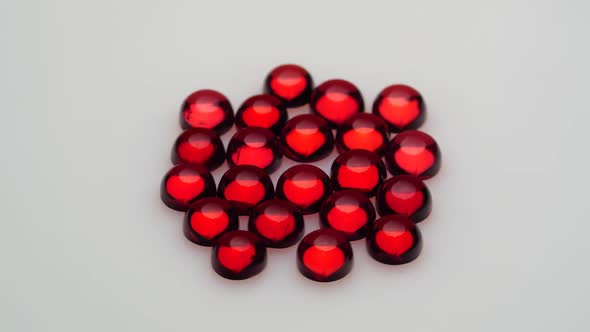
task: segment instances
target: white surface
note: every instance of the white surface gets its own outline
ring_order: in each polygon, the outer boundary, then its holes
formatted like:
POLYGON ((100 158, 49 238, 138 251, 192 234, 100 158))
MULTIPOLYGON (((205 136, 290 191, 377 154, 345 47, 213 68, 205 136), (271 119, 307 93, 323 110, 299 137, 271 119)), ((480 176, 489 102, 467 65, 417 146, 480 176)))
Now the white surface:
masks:
MULTIPOLYGON (((0 82, 1 219, 0 242, 0 331, 16 331, 462 331, 590 331, 590 278, 588 205, 590 121, 588 105, 590 6, 587 1, 360 1, 348 5, 341 1, 162 1, 158 3, 107 0, 82 3, 78 1, 3 1, 0 5, 1 67, 0 82), (210 250, 190 244, 181 233, 181 214, 165 208, 159 199, 159 181, 169 167, 170 146, 180 131, 177 121, 179 103, 189 92, 201 88, 215 88, 227 94, 235 107, 247 97, 260 91, 265 74, 274 66, 287 61, 307 66, 317 82, 336 77, 349 79, 361 88, 369 106, 380 89, 393 82, 409 83, 423 92, 429 107, 429 117, 423 129, 438 139, 444 158, 441 174, 428 182, 434 197, 433 215, 421 225, 426 247, 415 263, 397 267, 382 265, 369 258, 361 241, 354 243, 355 267, 347 278, 331 284, 312 283, 297 273, 293 249, 270 251, 268 267, 261 275, 241 283, 220 279, 209 266, 210 250)), ((318 227, 315 219, 308 221, 308 231, 318 227)))

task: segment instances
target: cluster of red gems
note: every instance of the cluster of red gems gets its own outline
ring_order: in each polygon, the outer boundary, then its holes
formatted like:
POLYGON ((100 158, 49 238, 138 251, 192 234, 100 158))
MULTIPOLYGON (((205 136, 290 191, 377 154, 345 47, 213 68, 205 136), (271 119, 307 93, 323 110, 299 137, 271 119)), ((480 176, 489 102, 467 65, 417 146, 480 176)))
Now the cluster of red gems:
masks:
POLYGON ((435 175, 439 171, 441 158, 437 143, 428 134, 416 130, 425 120, 425 103, 420 93, 408 85, 391 85, 381 91, 372 105, 371 113, 365 112, 363 97, 357 87, 348 81, 337 79, 327 81, 315 87, 309 72, 300 66, 288 64, 276 67, 266 77, 263 94, 248 97, 235 113, 228 99, 221 93, 211 90, 199 90, 187 97, 182 107, 180 121, 185 130, 177 139, 172 150, 172 160, 175 165, 163 178, 160 197, 169 208, 186 212, 183 225, 185 237, 199 245, 212 247, 212 267, 222 277, 236 280, 249 278, 261 272, 266 264, 267 248, 286 248, 298 243, 297 262, 300 272, 309 279, 324 282, 337 280, 349 274, 353 264, 353 252, 349 241, 366 238, 366 246, 370 256, 382 263, 395 265, 407 263, 417 258, 422 248, 421 234, 416 224, 427 218, 431 210, 431 193, 423 181, 435 175), (301 163, 286 170, 280 177, 275 186, 268 175, 279 167, 283 156, 301 163), (333 162, 330 175, 309 163, 325 158, 333 151, 335 146, 340 154, 333 162), (304 215, 318 213, 322 228, 304 236, 304 215), (225 162, 230 166, 217 185, 210 172, 225 162), (235 124, 238 130, 225 149, 220 137, 235 124), (307 105, 312 113, 289 117, 288 109, 307 105), (239 230, 239 216, 248 216, 248 230, 239 230), (388 171, 392 176, 386 180, 388 171))

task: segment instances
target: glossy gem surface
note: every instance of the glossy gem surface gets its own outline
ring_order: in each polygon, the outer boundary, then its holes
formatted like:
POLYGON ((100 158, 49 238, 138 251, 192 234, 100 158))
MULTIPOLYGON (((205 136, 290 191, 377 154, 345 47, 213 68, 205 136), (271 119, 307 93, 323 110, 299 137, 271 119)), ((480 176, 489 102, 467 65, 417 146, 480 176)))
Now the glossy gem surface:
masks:
POLYGON ((303 275, 312 280, 322 282, 334 281, 343 278, 351 271, 353 264, 353 254, 351 246, 343 233, 327 228, 314 231, 305 236, 298 246, 297 253, 297 261, 299 270, 303 275))
POLYGON ((288 201, 275 199, 266 201, 259 204, 253 209, 249 220, 248 229, 259 236, 267 247, 280 248, 288 247, 294 245, 302 237, 304 228, 304 220, 302 215, 297 207, 288 201))
POLYGON ((276 194, 278 198, 287 200, 300 208, 303 214, 311 214, 319 211, 321 205, 325 199, 332 191, 330 180, 327 174, 317 167, 310 165, 296 165, 286 170, 280 177, 277 183, 277 190, 276 194))
POLYGON ((190 208, 185 215, 183 227, 184 233, 188 240, 199 245, 212 246, 219 237, 226 232, 238 229, 238 216, 230 203, 222 199, 215 197, 208 197, 199 200, 192 204, 190 208))
POLYGON ((200 90, 193 93, 186 98, 182 107, 180 120, 182 128, 186 129, 193 128, 202 128, 214 130, 220 135, 228 131, 233 124, 234 117, 233 114, 233 109, 228 99, 222 94, 213 90, 200 90))
POLYGON ((276 136, 269 129, 251 127, 242 129, 236 132, 229 142, 227 150, 227 160, 230 167, 238 165, 251 165, 263 169, 269 173, 277 169, 281 162, 282 156, 281 150, 276 136))
POLYGON ((286 107, 297 107, 308 103, 313 86, 313 81, 311 76, 306 69, 300 66, 292 64, 285 64, 275 68, 267 75, 265 82, 265 93, 272 95, 278 98, 284 103, 286 107))
POLYGON ((389 141, 389 134, 387 125, 383 119, 373 114, 363 113, 358 113, 346 120, 338 129, 336 140, 336 145, 339 152, 342 152, 354 149, 362 149, 381 154, 389 141))
POLYGON ((215 271, 221 276, 228 279, 237 280, 247 279, 259 273, 265 268, 267 260, 267 254, 266 249, 261 240, 253 233, 246 231, 236 230, 223 234, 217 241, 213 248, 212 259, 212 265, 215 271))
POLYGON ((426 219, 430 214, 432 205, 430 192, 425 183, 413 175, 399 175, 385 181, 379 189, 376 198, 376 202, 378 213, 382 216, 393 214, 406 216, 416 223, 426 219))
POLYGON ((364 102, 361 94, 358 88, 350 82, 344 80, 337 79, 327 81, 316 87, 312 93, 310 103, 311 110, 325 119, 332 125, 339 126, 349 118, 355 114, 363 112, 364 108, 364 102))
POLYGON ((310 162, 319 160, 325 158, 333 150, 334 144, 334 138, 331 130, 327 122, 319 116, 308 114, 303 114, 295 117, 288 121, 281 133, 280 140, 282 150, 285 156, 293 160, 303 162, 310 162))
POLYGON ((218 190, 218 196, 227 200, 234 206, 240 215, 248 215, 251 208, 263 201, 273 198, 274 194, 273 184, 267 173, 263 170, 254 166, 246 165, 240 165, 229 169, 222 177, 219 183, 218 190))
POLYGON ((237 112, 235 121, 238 128, 255 127, 259 127, 269 129, 278 135, 285 124, 287 120, 287 112, 285 107, 278 98, 271 95, 264 94, 250 97, 240 107, 237 112))
POLYGON ((202 128, 193 128, 185 131, 178 137, 173 147, 171 160, 175 164, 186 163, 203 165, 210 171, 219 167, 225 161, 225 150, 222 142, 218 134, 211 130, 202 128))
POLYGON ((355 189, 360 191, 369 196, 375 195, 377 189, 386 176, 386 171, 385 166, 378 155, 373 152, 365 150, 350 150, 343 153, 334 160, 331 169, 331 176, 334 190, 347 189, 355 189))
POLYGON ((374 221, 376 216, 374 207, 366 195, 356 190, 342 190, 334 193, 329 196, 322 205, 319 215, 322 226, 331 228, 341 232, 347 236, 348 240, 357 240, 365 237, 370 225, 374 221))
POLYGON ((417 226, 408 217, 397 215, 390 215, 377 220, 372 226, 368 236, 366 244, 369 254, 376 260, 386 264, 396 265, 410 262, 417 258, 421 251, 422 247, 422 239, 421 234, 417 226))
POLYGON ((416 176, 422 179, 427 179, 433 176, 439 171, 441 162, 441 157, 438 145, 432 137, 422 131, 409 130, 398 134, 391 140, 386 149, 385 156, 385 160, 389 170, 392 175, 408 174, 416 176))
POLYGON ((162 181, 160 193, 162 201, 169 207, 175 210, 181 211, 185 211, 189 208, 190 204, 201 198, 215 195, 215 183, 213 178, 207 169, 200 165, 180 164, 169 170, 162 181))
POLYGON ((389 124, 389 129, 393 132, 398 132, 411 129, 416 129, 425 121, 426 107, 424 101, 420 93, 412 87, 405 85, 391 85, 380 92, 373 105, 373 113, 382 117, 389 124))

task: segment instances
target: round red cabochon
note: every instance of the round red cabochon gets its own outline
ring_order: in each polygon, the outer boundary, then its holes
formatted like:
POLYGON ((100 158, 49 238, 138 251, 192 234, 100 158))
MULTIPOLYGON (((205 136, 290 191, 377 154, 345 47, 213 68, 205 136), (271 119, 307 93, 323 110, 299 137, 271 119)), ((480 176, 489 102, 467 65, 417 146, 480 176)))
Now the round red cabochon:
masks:
POLYGON ((298 246, 297 255, 298 268, 303 275, 312 280, 323 282, 335 281, 344 277, 351 271, 353 263, 353 254, 351 246, 343 233, 327 228, 314 231, 305 236, 298 246))
POLYGON ((265 93, 270 94, 278 98, 284 103, 286 107, 297 107, 308 103, 313 86, 313 80, 307 70, 300 66, 292 64, 286 64, 274 68, 267 76, 265 82, 265 93))
POLYGON ((310 114, 303 114, 295 117, 288 121, 281 133, 280 138, 283 153, 287 157, 293 160, 303 162, 313 162, 325 158, 333 150, 334 144, 334 138, 331 130, 328 124, 325 120, 318 116, 310 114))
POLYGON ((263 201, 273 198, 274 194, 274 189, 272 181, 265 171, 257 167, 249 165, 240 165, 229 169, 222 177, 219 183, 217 192, 218 196, 227 200, 234 206, 240 215, 248 215, 251 208, 263 201))
POLYGON ((271 95, 263 94, 250 97, 240 107, 237 112, 235 121, 238 128, 255 127, 259 127, 271 130, 278 135, 285 124, 287 120, 287 113, 284 104, 277 98, 271 95))
POLYGON ((331 169, 331 179, 335 190, 344 189, 355 189, 360 191, 369 196, 375 195, 378 187, 382 182, 386 176, 386 171, 385 166, 379 156, 373 152, 365 150, 350 150, 344 152, 334 160, 331 169))
POLYGON ((383 119, 373 114, 363 113, 359 113, 354 115, 344 122, 338 129, 336 140, 336 145, 339 152, 342 152, 354 149, 362 149, 381 154, 383 152, 389 140, 389 133, 387 125, 383 119))
POLYGON ((391 85, 380 92, 373 105, 373 113, 382 117, 389 124, 389 129, 393 132, 398 132, 411 129, 417 129, 425 120, 426 106, 420 93, 412 87, 405 85, 391 85))
POLYGON ((234 117, 233 114, 233 109, 228 99, 222 94, 213 90, 200 90, 193 93, 186 98, 182 107, 180 121, 182 128, 186 129, 193 128, 202 128, 214 130, 220 135, 228 131, 233 124, 234 117))
POLYGON ((211 130, 202 128, 193 128, 185 131, 178 137, 174 145, 171 159, 174 164, 186 163, 204 165, 210 172, 222 165, 225 159, 225 150, 222 142, 218 134, 211 130))
POLYGON ((180 164, 169 170, 162 180, 160 194, 162 201, 169 207, 175 210, 182 211, 186 211, 190 206, 194 202, 201 198, 209 196, 215 196, 215 183, 213 178, 207 169, 200 165, 180 164))
POLYGON ((422 247, 422 239, 421 234, 417 226, 408 217, 397 215, 390 215, 377 220, 372 226, 368 236, 366 244, 369 254, 376 260, 386 264, 396 265, 410 262, 417 258, 421 251, 422 247))
POLYGON ((368 197, 361 192, 356 190, 343 190, 331 194, 324 202, 320 210, 319 216, 322 226, 334 229, 341 232, 347 236, 348 240, 357 240, 365 237, 370 225, 374 221, 376 216, 374 207, 368 197))
POLYGON ((185 215, 183 227, 184 233, 188 240, 194 243, 205 246, 212 246, 218 238, 226 232, 238 229, 238 215, 230 203, 220 198, 214 197, 208 197, 199 200, 192 204, 190 208, 185 215))
POLYGON ((293 204, 287 201, 275 199, 263 202, 257 205, 250 214, 248 229, 259 236, 267 247, 280 248, 284 248, 294 245, 302 237, 304 228, 304 220, 302 215, 298 208, 293 204))
POLYGON ((250 127, 239 130, 235 133, 228 144, 227 153, 227 160, 230 167, 238 165, 251 165, 263 169, 267 172, 272 172, 278 168, 282 159, 282 155, 278 141, 272 131, 262 128, 250 127))
POLYGON ((325 82, 315 88, 311 95, 310 106, 313 112, 321 116, 334 126, 338 126, 342 124, 349 118, 355 114, 363 112, 364 108, 364 102, 359 89, 353 84, 347 81, 339 79, 333 79, 325 82))
POLYGON ((378 212, 382 216, 391 215, 393 214, 406 216, 416 223, 426 219, 430 214, 432 206, 432 201, 430 192, 425 183, 413 175, 399 175, 385 181, 381 186, 376 196, 376 203, 378 212))
POLYGON ((392 175, 408 174, 416 176, 422 179, 427 179, 433 176, 439 171, 441 164, 441 157, 438 145, 434 139, 429 135, 421 131, 409 130, 398 134, 391 140, 386 149, 385 156, 385 160, 389 170, 392 175))
POLYGON ((278 198, 286 200, 294 204, 299 208, 303 214, 311 214, 317 212, 324 200, 332 191, 329 178, 327 174, 317 167, 310 165, 302 165, 294 166, 286 170, 280 177, 277 183, 276 194, 278 198))
POLYGON ((215 271, 221 276, 228 279, 237 280, 247 279, 259 273, 266 267, 267 255, 266 249, 261 240, 254 233, 241 230, 235 230, 224 234, 216 243, 213 249, 212 258, 212 265, 215 271))

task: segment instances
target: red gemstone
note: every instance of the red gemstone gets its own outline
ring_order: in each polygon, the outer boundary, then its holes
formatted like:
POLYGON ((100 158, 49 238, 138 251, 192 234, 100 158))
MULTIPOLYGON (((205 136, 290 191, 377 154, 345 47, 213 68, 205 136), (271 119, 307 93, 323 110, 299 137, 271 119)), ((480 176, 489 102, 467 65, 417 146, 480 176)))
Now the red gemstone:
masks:
POLYGON ((287 114, 286 109, 279 99, 271 95, 257 95, 249 98, 241 105, 236 114, 236 125, 238 128, 255 127, 260 127, 268 129, 278 135, 285 124, 287 120, 287 114))
POLYGON ((377 210, 381 216, 389 215, 393 214, 406 216, 416 223, 426 219, 430 214, 432 205, 430 192, 423 181, 414 176, 408 175, 399 175, 387 180, 382 184, 377 193, 376 200, 377 210))
POLYGON ((240 165, 229 169, 222 177, 219 183, 218 190, 218 196, 228 200, 236 209, 240 215, 248 215, 251 208, 263 201, 273 198, 274 194, 273 184, 267 173, 263 170, 257 167, 249 165, 240 165))
POLYGON ((230 129, 233 124, 233 109, 228 99, 222 94, 213 90, 199 90, 188 96, 184 102, 182 107, 181 118, 181 125, 184 129, 195 128, 201 128, 212 129, 221 135, 230 129))
POLYGON ((347 236, 348 240, 357 240, 365 237, 369 227, 376 217, 375 210, 371 202, 366 195, 356 190, 343 190, 334 193, 329 196, 323 204, 319 212, 320 221, 324 227, 328 227, 334 229, 343 233, 347 236))
POLYGON ((388 215, 376 221, 372 226, 366 241, 367 248, 370 255, 376 260, 386 264, 396 265, 410 262, 417 258, 421 251, 422 247, 422 239, 421 234, 417 226, 408 217, 397 215, 388 215))
POLYGON ((296 206, 289 202, 276 199, 263 202, 255 207, 250 215, 248 229, 259 236, 267 247, 278 248, 284 248, 294 245, 302 237, 304 228, 304 220, 302 214, 296 206))
POLYGON ((281 133, 280 140, 283 152, 287 157, 293 160, 303 162, 310 162, 319 160, 327 156, 333 150, 334 142, 334 138, 331 130, 327 122, 320 117, 309 114, 304 114, 295 117, 288 121, 281 133))
POLYGON ((338 126, 355 114, 363 112, 364 108, 364 102, 361 93, 357 87, 348 81, 337 79, 327 81, 316 87, 312 93, 310 102, 311 110, 321 116, 333 125, 338 126))
POLYGON ((418 128, 424 122, 426 113, 426 106, 420 93, 410 86, 402 85, 391 85, 380 92, 373 105, 373 113, 382 117, 389 125, 390 132, 399 132, 405 130, 418 128))
POLYGON ((235 133, 228 144, 227 153, 227 160, 230 167, 237 165, 251 165, 263 169, 268 172, 276 170, 281 163, 282 155, 278 141, 275 135, 269 129, 251 127, 242 129, 235 133))
POLYGON ((298 246, 297 255, 298 268, 303 275, 312 280, 323 282, 335 281, 344 277, 351 271, 353 264, 353 254, 351 246, 343 233, 327 228, 314 231, 305 236, 298 246))
POLYGON ((278 198, 287 200, 300 208, 303 214, 311 214, 317 212, 325 199, 332 191, 329 178, 327 174, 317 167, 310 165, 296 165, 286 170, 280 177, 277 183, 277 190, 276 194, 278 198))
POLYGON ((162 201, 169 207, 175 210, 181 211, 185 211, 189 208, 190 204, 201 198, 208 196, 215 196, 215 183, 211 174, 203 166, 197 165, 181 164, 170 169, 163 179, 160 192, 162 201))
POLYGON ((219 167, 225 161, 225 150, 222 142, 218 134, 211 130, 202 128, 193 128, 185 131, 178 137, 174 145, 171 159, 174 164, 184 163, 204 165, 208 170, 213 170, 219 167))
POLYGON ((240 280, 249 278, 259 273, 266 267, 267 255, 266 249, 261 240, 254 233, 240 230, 235 230, 224 234, 218 240, 213 248, 212 261, 213 269, 222 277, 233 280, 240 280))
POLYGON ((183 228, 185 236, 192 242, 201 245, 208 246, 212 246, 221 235, 228 231, 237 230, 239 226, 238 216, 230 203, 222 199, 215 197, 208 197, 199 200, 192 205, 185 215, 183 228))
POLYGON ((313 82, 309 73, 303 68, 297 65, 287 64, 275 68, 267 75, 265 82, 265 92, 278 98, 284 103, 286 107, 297 107, 308 103, 313 86, 313 82))
POLYGON ((423 179, 427 179, 433 176, 440 170, 441 158, 438 145, 430 135, 420 131, 411 130, 405 131, 396 135, 387 146, 385 154, 385 160, 390 173, 394 175, 407 174, 413 175, 423 179))
POLYGON ((331 169, 331 175, 333 186, 335 190, 344 189, 355 189, 360 191, 369 196, 375 195, 377 189, 386 177, 386 169, 381 159, 376 153, 365 150, 350 150, 343 153, 334 160, 331 169))
POLYGON ((355 149, 362 149, 377 153, 383 152, 389 140, 389 134, 387 125, 383 119, 375 115, 366 113, 358 113, 346 120, 338 129, 338 133, 336 139, 336 145, 339 152, 355 149))

